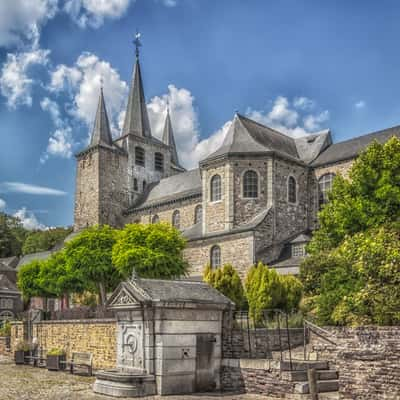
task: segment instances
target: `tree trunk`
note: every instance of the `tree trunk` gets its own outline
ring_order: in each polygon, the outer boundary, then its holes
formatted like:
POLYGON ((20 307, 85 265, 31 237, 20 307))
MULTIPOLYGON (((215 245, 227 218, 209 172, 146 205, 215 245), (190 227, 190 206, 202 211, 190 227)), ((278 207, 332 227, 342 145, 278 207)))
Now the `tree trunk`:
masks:
POLYGON ((106 303, 106 292, 104 284, 101 281, 99 284, 100 306, 101 305, 103 307, 103 309, 106 303))

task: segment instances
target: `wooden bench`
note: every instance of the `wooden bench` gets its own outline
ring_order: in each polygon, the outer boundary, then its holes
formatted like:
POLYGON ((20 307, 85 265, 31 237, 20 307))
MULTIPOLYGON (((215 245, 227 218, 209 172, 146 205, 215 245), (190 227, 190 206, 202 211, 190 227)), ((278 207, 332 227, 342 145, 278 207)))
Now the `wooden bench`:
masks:
POLYGON ((73 374, 74 372, 74 368, 76 367, 83 368, 87 368, 88 372, 88 373, 91 377, 92 373, 92 369, 93 357, 92 353, 86 352, 72 352, 72 356, 70 361, 68 362, 70 369, 70 373, 73 374))

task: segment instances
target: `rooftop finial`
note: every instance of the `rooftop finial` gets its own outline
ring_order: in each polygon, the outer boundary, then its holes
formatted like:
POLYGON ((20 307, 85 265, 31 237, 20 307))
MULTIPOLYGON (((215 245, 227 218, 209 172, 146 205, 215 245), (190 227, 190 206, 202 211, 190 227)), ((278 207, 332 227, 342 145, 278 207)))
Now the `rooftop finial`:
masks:
POLYGON ((100 87, 101 91, 103 91, 104 81, 103 73, 102 75, 101 73, 100 80, 100 87))
POLYGON ((134 38, 133 44, 134 44, 136 48, 135 52, 136 56, 136 58, 139 58, 139 49, 142 45, 141 40, 140 42, 141 34, 137 29, 135 36, 135 40, 134 38))
POLYGON ((169 98, 168 100, 167 98, 166 107, 167 114, 169 114, 170 108, 169 98))

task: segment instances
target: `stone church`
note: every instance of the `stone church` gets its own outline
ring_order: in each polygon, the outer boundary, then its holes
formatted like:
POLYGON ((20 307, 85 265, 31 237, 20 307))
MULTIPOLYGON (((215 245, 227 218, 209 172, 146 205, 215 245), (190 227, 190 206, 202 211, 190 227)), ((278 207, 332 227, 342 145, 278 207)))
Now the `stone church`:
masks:
POLYGON ((189 262, 192 276, 200 275, 205 265, 209 263, 215 268, 226 263, 234 264, 243 278, 248 268, 259 260, 274 267, 281 273, 297 273, 299 264, 305 255, 305 247, 316 224, 317 212, 326 199, 336 173, 346 175, 354 159, 373 140, 384 142, 394 135, 400 136, 400 127, 391 128, 338 143, 333 143, 330 131, 326 130, 303 137, 294 138, 237 113, 221 147, 200 162, 197 169, 187 171, 180 164, 173 132, 173 115, 166 113, 162 141, 152 136, 146 105, 138 51, 138 47, 122 133, 117 139, 112 139, 103 93, 101 89, 91 140, 88 147, 76 155, 77 165, 74 225, 76 231, 95 224, 108 224, 115 227, 121 227, 128 223, 148 223, 167 222, 179 229, 187 240, 185 256, 189 262))

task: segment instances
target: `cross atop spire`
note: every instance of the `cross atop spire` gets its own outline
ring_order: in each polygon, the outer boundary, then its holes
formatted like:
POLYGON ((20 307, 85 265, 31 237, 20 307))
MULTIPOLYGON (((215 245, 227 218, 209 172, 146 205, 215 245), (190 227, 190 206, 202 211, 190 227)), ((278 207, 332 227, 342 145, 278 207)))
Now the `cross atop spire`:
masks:
POLYGON ((134 38, 133 43, 135 46, 135 51, 136 57, 138 60, 139 56, 139 48, 143 46, 142 45, 140 38, 141 38, 141 34, 137 29, 135 36, 135 40, 134 38))

